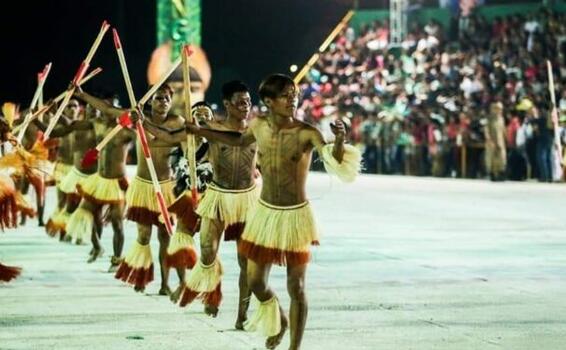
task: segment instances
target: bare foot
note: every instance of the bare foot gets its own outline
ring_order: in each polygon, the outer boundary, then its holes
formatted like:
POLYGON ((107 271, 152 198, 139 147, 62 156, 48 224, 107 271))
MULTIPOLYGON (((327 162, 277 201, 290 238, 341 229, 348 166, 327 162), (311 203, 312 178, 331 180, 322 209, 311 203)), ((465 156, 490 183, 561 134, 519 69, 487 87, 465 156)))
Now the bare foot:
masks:
POLYGON ((217 306, 209 305, 205 305, 204 310, 205 314, 214 318, 217 316, 219 309, 217 306))
POLYGON ((175 304, 177 303, 183 291, 184 287, 184 282, 182 282, 176 289, 173 293, 170 294, 170 300, 175 304))
POLYGON ((238 317, 235 324, 235 329, 238 330, 244 330, 244 323, 247 319, 247 317, 245 316, 238 316, 238 317))
POLYGON ((111 259, 111 264, 108 270, 108 272, 112 273, 116 272, 119 266, 123 260, 122 258, 114 256, 112 256, 111 259))
POLYGON ((265 343, 267 349, 274 349, 280 344, 285 333, 287 328, 288 323, 287 319, 285 315, 281 314, 281 328, 280 332, 276 335, 267 338, 266 343, 266 345, 265 343))
POLYGON ((169 287, 170 286, 162 286, 157 294, 163 296, 168 296, 172 293, 169 287))
POLYGON ((46 224, 42 221, 39 221, 38 224, 39 227, 44 227, 45 225, 46 224))
POLYGON ((145 289, 145 287, 141 286, 134 286, 134 289, 136 292, 143 293, 145 289))
POLYGON ((93 249, 92 253, 87 261, 87 263, 90 263, 94 262, 97 258, 102 257, 104 252, 104 249, 101 248, 97 250, 95 249, 93 249))
POLYGON ((66 235, 62 236, 62 241, 67 243, 71 243, 72 241, 72 237, 70 235, 64 234, 66 235))

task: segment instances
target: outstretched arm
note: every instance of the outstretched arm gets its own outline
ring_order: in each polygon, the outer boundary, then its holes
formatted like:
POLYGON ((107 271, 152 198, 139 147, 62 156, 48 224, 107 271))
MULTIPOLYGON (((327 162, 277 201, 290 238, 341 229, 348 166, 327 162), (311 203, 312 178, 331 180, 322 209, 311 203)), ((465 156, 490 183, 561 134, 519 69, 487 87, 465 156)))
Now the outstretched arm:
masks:
POLYGON ((95 97, 83 91, 75 91, 74 95, 102 112, 104 114, 108 116, 117 117, 124 113, 125 110, 113 107, 105 101, 101 99, 95 97))
MULTIPOLYGON (((345 147, 344 149, 345 132, 345 128, 343 122, 338 119, 335 124, 330 126, 335 136, 335 140, 333 144, 332 153, 333 158, 339 163, 342 163, 344 157, 345 147)), ((311 142, 316 149, 319 154, 322 155, 322 149, 327 143, 319 130, 313 127, 311 137, 311 142)))
MULTIPOLYGON (((88 121, 84 120, 78 121, 70 121, 66 118, 61 118, 62 123, 54 128, 51 134, 52 137, 62 137, 66 136, 74 131, 81 130, 88 130, 92 128, 92 124, 88 121)), ((36 127, 42 131, 44 131, 47 129, 47 125, 36 118, 33 122, 36 127)))
POLYGON ((206 138, 210 142, 214 142, 223 143, 232 146, 246 146, 251 144, 256 141, 253 131, 255 127, 256 123, 252 121, 247 129, 242 133, 231 131, 221 131, 207 128, 203 128, 193 124, 187 125, 187 132, 206 138))
POLYGON ((319 130, 313 127, 311 133, 310 139, 312 144, 316 149, 324 163, 325 168, 328 172, 336 175, 344 182, 353 182, 361 170, 361 153, 356 147, 344 144, 345 130, 343 123, 339 120, 332 127, 332 131, 336 136, 334 144, 327 144, 319 130))
POLYGON ((146 119, 143 123, 144 128, 151 134, 161 141, 165 142, 169 144, 174 145, 178 144, 186 140, 187 134, 184 127, 181 128, 171 129, 156 124, 146 119))

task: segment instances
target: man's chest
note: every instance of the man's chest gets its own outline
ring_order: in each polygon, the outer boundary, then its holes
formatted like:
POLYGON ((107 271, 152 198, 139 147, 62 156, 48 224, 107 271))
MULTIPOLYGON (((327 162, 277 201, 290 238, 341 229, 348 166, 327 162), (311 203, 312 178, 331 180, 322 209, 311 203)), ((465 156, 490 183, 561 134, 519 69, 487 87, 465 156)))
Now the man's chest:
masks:
POLYGON ((257 139, 259 162, 276 162, 283 165, 296 163, 300 161, 308 147, 308 143, 303 138, 300 131, 293 129, 287 129, 276 132, 265 130, 257 139))

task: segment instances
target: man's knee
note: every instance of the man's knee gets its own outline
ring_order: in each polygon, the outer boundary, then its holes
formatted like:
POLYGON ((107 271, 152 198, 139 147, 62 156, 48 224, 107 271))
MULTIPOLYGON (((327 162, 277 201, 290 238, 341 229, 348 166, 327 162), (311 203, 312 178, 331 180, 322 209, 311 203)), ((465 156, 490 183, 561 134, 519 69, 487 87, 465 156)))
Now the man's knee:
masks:
POLYGON ((124 216, 124 212, 122 207, 118 205, 114 205, 110 207, 109 215, 108 217, 113 224, 116 223, 122 223, 124 216))
POLYGON ((304 279, 295 277, 294 276, 290 276, 287 280, 287 287, 289 295, 292 299, 304 299, 306 295, 305 292, 305 284, 304 279))
POLYGON ((139 224, 137 225, 138 231, 138 242, 143 245, 149 244, 151 236, 151 226, 143 225, 139 224))
POLYGON ((213 245, 211 241, 206 243, 202 243, 201 246, 201 258, 202 262, 206 265, 209 265, 213 263, 216 257, 216 251, 214 248, 214 243, 213 245))
POLYGON ((244 256, 240 254, 238 254, 237 257, 239 266, 241 270, 242 271, 246 271, 247 267, 247 258, 244 256))
POLYGON ((158 238, 160 245, 160 247, 165 247, 165 249, 168 245, 170 240, 170 237, 167 231, 164 227, 159 227, 158 230, 158 238))
POLYGON ((112 226, 114 234, 114 237, 118 237, 122 239, 124 239, 124 235, 122 222, 116 222, 112 221, 112 226))
POLYGON ((266 281, 262 278, 257 276, 255 276, 248 274, 247 277, 248 282, 248 286, 255 294, 260 293, 266 290, 267 289, 267 285, 266 281))

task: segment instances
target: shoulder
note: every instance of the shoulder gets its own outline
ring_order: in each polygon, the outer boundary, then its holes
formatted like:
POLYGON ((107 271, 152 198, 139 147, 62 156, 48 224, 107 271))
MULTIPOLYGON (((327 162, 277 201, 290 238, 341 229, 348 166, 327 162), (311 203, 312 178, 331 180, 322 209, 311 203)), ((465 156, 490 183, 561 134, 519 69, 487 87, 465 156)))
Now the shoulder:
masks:
POLYGON ((255 117, 249 121, 248 126, 248 128, 253 129, 259 127, 259 126, 267 124, 267 117, 263 116, 257 116, 255 117))
POLYGON ((303 121, 297 120, 296 121, 297 127, 299 127, 301 132, 304 132, 310 134, 320 134, 320 130, 318 128, 311 124, 303 121))
POLYGON ((185 121, 184 117, 177 115, 170 114, 169 116, 168 114, 165 124, 169 127, 180 127, 184 126, 185 122, 185 121))

